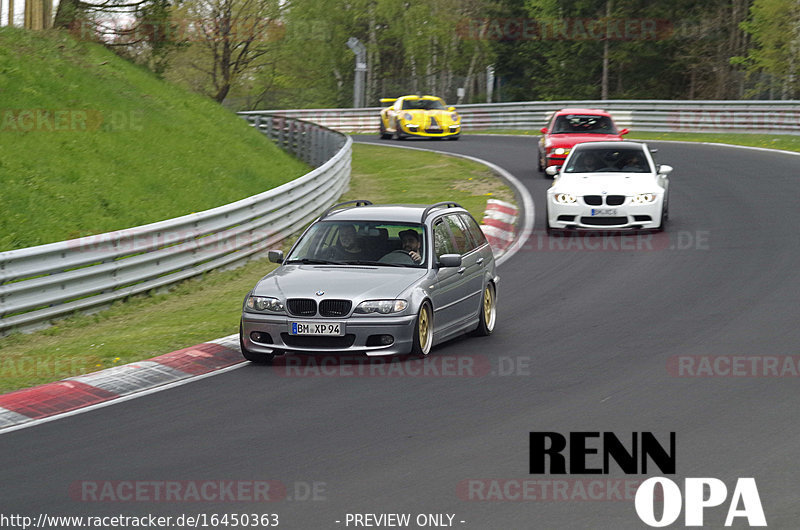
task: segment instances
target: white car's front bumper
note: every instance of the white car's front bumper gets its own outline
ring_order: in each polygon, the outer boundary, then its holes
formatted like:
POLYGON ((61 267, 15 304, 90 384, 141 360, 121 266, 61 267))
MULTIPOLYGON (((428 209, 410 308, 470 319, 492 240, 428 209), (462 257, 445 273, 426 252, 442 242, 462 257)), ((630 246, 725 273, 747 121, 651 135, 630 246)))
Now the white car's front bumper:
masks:
POLYGON ((634 204, 631 197, 625 197, 624 202, 618 205, 610 205, 603 199, 600 204, 587 204, 584 197, 578 195, 576 203, 562 204, 555 201, 554 194, 549 193, 547 206, 548 216, 547 222, 550 229, 575 230, 616 230, 661 229, 661 216, 663 204, 663 196, 659 195, 654 202, 645 204, 634 204))

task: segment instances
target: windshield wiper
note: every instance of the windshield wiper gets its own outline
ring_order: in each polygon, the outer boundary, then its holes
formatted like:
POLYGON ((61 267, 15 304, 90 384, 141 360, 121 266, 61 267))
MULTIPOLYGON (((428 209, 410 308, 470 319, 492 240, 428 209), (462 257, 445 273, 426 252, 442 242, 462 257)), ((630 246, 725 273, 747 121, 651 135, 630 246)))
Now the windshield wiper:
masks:
POLYGON ((284 263, 290 264, 291 263, 314 264, 330 264, 339 265, 343 264, 343 262, 320 259, 303 258, 301 259, 294 259, 288 260, 284 263))

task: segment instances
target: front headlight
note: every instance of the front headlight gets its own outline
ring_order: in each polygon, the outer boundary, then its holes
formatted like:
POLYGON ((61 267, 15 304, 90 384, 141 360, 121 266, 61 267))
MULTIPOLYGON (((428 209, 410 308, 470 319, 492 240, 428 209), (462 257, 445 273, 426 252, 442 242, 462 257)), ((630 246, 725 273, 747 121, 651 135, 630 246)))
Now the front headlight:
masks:
POLYGON ((407 121, 413 121, 413 115, 409 113, 405 113, 407 114, 404 114, 403 119, 407 121))
POLYGON ((645 204, 652 203, 656 200, 657 196, 655 193, 643 193, 634 195, 632 203, 637 204, 645 204))
POLYGON ((284 306, 282 302, 276 298, 249 295, 244 306, 249 310, 257 312, 278 313, 284 313, 284 306))
POLYGON ((460 118, 458 114, 456 113, 452 113, 451 116, 451 120, 455 122, 459 121, 460 118))
POLYGON ((376 313, 381 314, 387 314, 399 312, 404 310, 407 308, 408 304, 406 300, 398 299, 393 300, 368 300, 363 302, 355 309, 354 313, 363 314, 372 314, 376 313))
POLYGON ((565 148, 556 148, 552 150, 552 154, 559 155, 565 155, 569 154, 570 150, 571 149, 565 148))
POLYGON ((561 204, 572 204, 578 201, 575 195, 567 193, 555 193, 554 198, 555 202, 561 204))

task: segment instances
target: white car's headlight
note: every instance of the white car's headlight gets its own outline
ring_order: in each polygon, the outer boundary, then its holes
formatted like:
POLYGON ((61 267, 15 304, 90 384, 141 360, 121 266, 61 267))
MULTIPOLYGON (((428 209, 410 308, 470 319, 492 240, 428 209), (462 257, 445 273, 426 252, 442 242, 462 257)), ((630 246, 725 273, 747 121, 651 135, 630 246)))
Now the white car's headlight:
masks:
POLYGON ((250 295, 248 297, 245 305, 247 309, 258 312, 277 313, 284 313, 284 306, 282 302, 276 298, 250 295))
POLYGON ((568 193, 555 193, 554 198, 555 202, 559 204, 572 204, 578 201, 575 195, 568 193))
POLYGON ((646 204, 654 202, 658 196, 654 193, 640 193, 642 194, 637 194, 633 196, 633 204, 646 204))
POLYGON ((565 148, 556 148, 552 150, 552 154, 559 155, 565 155, 569 154, 570 150, 571 149, 565 148))
POLYGON ((399 312, 405 310, 408 306, 408 301, 400 299, 396 299, 394 300, 367 300, 358 305, 354 312, 360 314, 371 314, 375 313, 382 314, 387 314, 399 312))

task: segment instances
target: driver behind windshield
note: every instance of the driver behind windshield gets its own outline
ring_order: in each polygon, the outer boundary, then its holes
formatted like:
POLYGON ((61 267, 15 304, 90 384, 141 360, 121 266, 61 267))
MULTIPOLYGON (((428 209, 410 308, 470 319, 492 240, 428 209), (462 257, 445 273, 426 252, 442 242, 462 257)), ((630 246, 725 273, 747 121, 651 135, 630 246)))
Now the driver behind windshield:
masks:
POLYGON ((420 253, 420 240, 419 235, 414 229, 408 229, 400 232, 399 234, 402 244, 402 248, 411 258, 416 265, 422 262, 422 257, 420 253))

